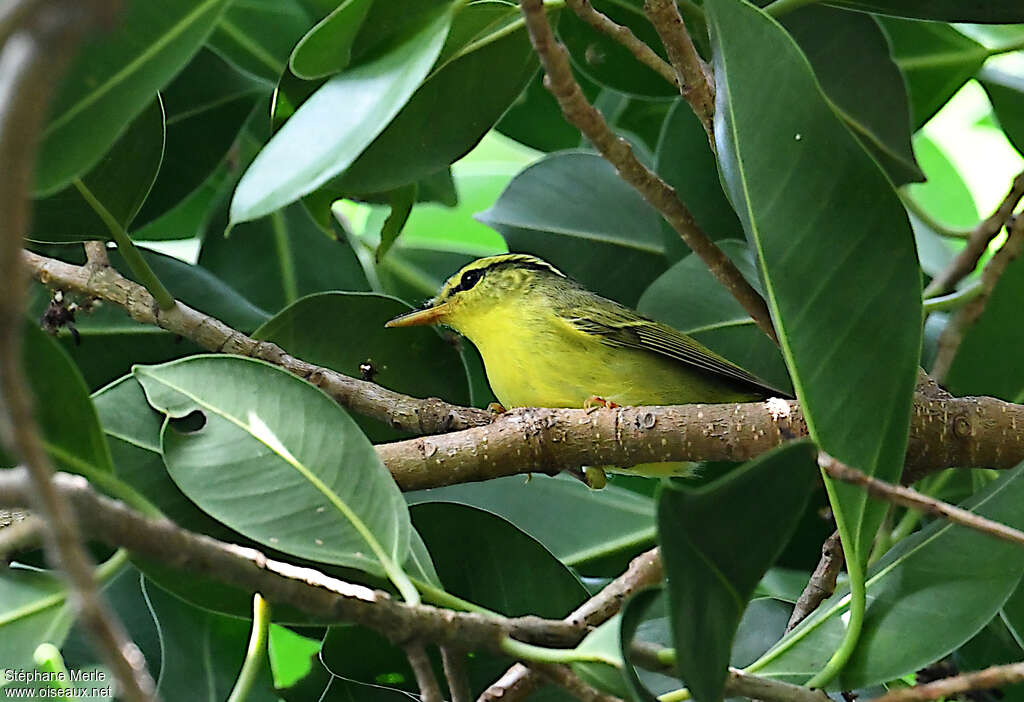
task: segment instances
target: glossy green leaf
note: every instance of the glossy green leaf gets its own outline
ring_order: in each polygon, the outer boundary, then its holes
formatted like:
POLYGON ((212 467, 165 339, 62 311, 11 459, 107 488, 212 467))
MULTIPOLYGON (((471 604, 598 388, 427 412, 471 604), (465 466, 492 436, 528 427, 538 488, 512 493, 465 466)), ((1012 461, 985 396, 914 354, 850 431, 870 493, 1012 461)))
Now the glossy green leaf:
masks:
MULTIPOLYGON (((499 132, 529 147, 545 152, 579 148, 582 144, 579 130, 566 121, 556 100, 543 85, 543 73, 539 71, 528 84, 523 92, 512 104, 495 127, 499 132)), ((601 89, 595 84, 574 70, 574 75, 588 101, 592 102, 601 89)))
POLYGON ((830 0, 830 4, 860 11, 918 19, 952 22, 1003 23, 1024 22, 1024 10, 1016 0, 987 0, 983 2, 964 2, 960 0, 830 0))
MULTIPOLYGON (((842 461, 887 481, 897 480, 904 462, 912 396, 921 344, 920 270, 913 235, 904 209, 885 174, 822 96, 811 68, 790 35, 759 10, 738 0, 715 0, 707 5, 714 38, 717 93, 716 132, 722 178, 758 256, 767 296, 786 361, 812 437, 821 448, 842 461), (778 177, 778 163, 787 163, 787 178, 778 177), (865 275, 872 278, 871 291, 864 290, 865 275), (856 394, 857 404, 843 401, 856 394)), ((844 484, 836 488, 853 542, 848 548, 864 560, 886 506, 870 502, 862 489, 844 484)))
POLYGON ((153 94, 171 79, 191 58, 206 38, 228 4, 228 0, 169 0, 160 3, 132 0, 126 7, 114 31, 93 37, 80 51, 62 81, 50 109, 50 119, 43 132, 36 172, 35 192, 44 196, 57 191, 88 170, 106 153, 128 123, 151 102, 153 94))
POLYGON ((233 185, 231 168, 225 159, 204 182, 178 203, 149 221, 145 221, 145 212, 140 222, 145 222, 131 233, 136 240, 149 242, 156 241, 189 239, 202 236, 216 211, 218 204, 228 196, 233 185))
POLYGON ((619 653, 623 663, 622 673, 625 685, 629 692, 630 699, 640 702, 655 702, 656 698, 641 680, 635 668, 629 661, 629 650, 648 610, 655 601, 662 596, 662 589, 649 589, 637 593, 626 602, 621 610, 620 623, 619 653))
POLYGON ((166 116, 166 148, 158 177, 138 218, 139 226, 148 223, 177 205, 205 182, 222 162, 256 104, 269 93, 266 85, 236 70, 209 49, 202 49, 162 94, 166 116))
POLYGON ((913 229, 919 258, 922 270, 930 276, 934 276, 945 269, 951 262, 956 254, 956 250, 950 245, 950 240, 935 230, 926 222, 921 219, 912 212, 908 211, 908 215, 913 229))
MULTIPOLYGON (((123 228, 127 229, 143 205, 157 177, 164 151, 164 110, 158 95, 134 120, 95 166, 81 178, 82 183, 123 228)), ((33 202, 32 230, 26 238, 39 242, 73 242, 95 240, 110 240, 112 235, 108 227, 73 183, 58 192, 33 202)))
POLYGON ((226 60, 238 68, 274 85, 286 69, 289 55, 295 44, 311 26, 315 19, 300 0, 247 0, 232 3, 218 23, 209 40, 209 46, 226 60))
POLYGON ((452 26, 451 35, 431 73, 389 125, 333 184, 341 191, 358 194, 387 191, 436 172, 465 155, 477 144, 518 97, 536 72, 537 60, 515 6, 495 3, 471 3, 459 11, 452 26), (466 86, 473 86, 471 99, 467 99, 466 86), (488 21, 481 29, 480 17, 488 21))
MULTIPOLYGON (((858 646, 834 684, 837 689, 854 689, 899 677, 940 659, 975 635, 1000 609, 1017 586, 1024 568, 1024 553, 1020 547, 938 519, 898 544, 867 572, 867 611, 858 646), (920 612, 929 612, 923 620, 920 612)), ((845 633, 850 590, 845 585, 748 670, 761 675, 802 683, 821 668, 845 633)), ((1019 467, 1003 475, 961 506, 981 515, 1016 528, 1024 527, 1024 468, 1019 467)))
POLYGON ((1024 77, 996 70, 985 68, 979 76, 979 81, 988 95, 999 124, 1009 141, 1020 154, 1024 155, 1024 77))
POLYGON ((406 103, 423 80, 439 54, 451 22, 451 12, 444 8, 393 49, 336 75, 315 92, 270 140, 244 174, 233 196, 231 207, 231 221, 238 222, 251 220, 272 212, 311 192, 348 167, 385 128, 406 103))
POLYGON ((447 278, 476 257, 474 255, 407 246, 400 241, 376 268, 377 277, 385 292, 404 300, 412 306, 416 306, 436 295, 441 286, 447 278))
POLYGON ((552 477, 535 475, 527 482, 516 476, 413 492, 405 495, 411 504, 432 501, 456 502, 481 508, 509 520, 541 543, 566 565, 592 573, 594 563, 612 561, 606 572, 617 574, 632 556, 654 544, 654 503, 650 498, 611 484, 599 491, 593 491, 574 478, 563 476, 552 477), (564 528, 570 522, 574 528, 564 528))
POLYGON ((279 690, 280 697, 287 702, 308 702, 313 699, 319 702, 409 702, 409 693, 383 685, 361 683, 337 677, 315 660, 310 674, 287 689, 279 690))
POLYGON ((67 634, 74 616, 67 601, 67 590, 61 578, 47 572, 30 570, 20 567, 11 567, 0 571, 0 690, 11 683, 3 671, 30 671, 35 669, 32 656, 37 644, 49 642, 59 646, 67 634))
POLYGON ((352 45, 374 0, 344 0, 328 15, 307 32, 295 46, 289 59, 289 67, 298 77, 309 80, 327 76, 342 70, 348 65, 351 55, 352 45))
POLYGON ((797 41, 811 65, 824 93, 834 104, 852 131, 876 158, 897 185, 925 179, 916 162, 911 143, 909 103, 903 77, 890 55, 889 41, 876 19, 868 15, 843 11, 819 5, 812 5, 782 17, 782 23, 797 41))
POLYGON ((966 229, 973 228, 980 220, 978 209, 970 189, 957 168, 951 161, 942 148, 923 133, 918 133, 914 138, 915 150, 927 178, 926 183, 915 183, 908 186, 906 192, 916 203, 941 224, 948 227, 966 229))
MULTIPOLYGON (((707 135, 689 104, 681 100, 675 102, 665 121, 657 147, 655 168, 658 174, 677 191, 681 200, 686 203, 700 228, 714 240, 744 238, 742 226, 726 197, 717 173, 717 163, 708 141, 707 135)), ((684 255, 690 251, 678 234, 663 220, 660 225, 664 233, 666 250, 684 255)))
MULTIPOLYGON (((366 375, 382 386, 417 397, 440 397, 457 404, 468 404, 469 396, 465 370, 457 351, 433 328, 384 329, 384 323, 410 309, 400 300, 377 294, 335 292, 306 296, 287 308, 254 332, 255 338, 274 342, 305 361, 330 368, 350 376, 366 375)), ((393 440, 407 435, 374 420, 360 417, 355 419, 374 442, 393 440)))
POLYGON ((743 468, 697 490, 684 489, 674 484, 664 484, 658 499, 658 532, 668 589, 674 647, 677 652, 677 668, 696 700, 703 702, 721 701, 735 634, 742 615, 759 581, 791 537, 817 478, 817 467, 813 447, 804 442, 788 444, 746 464, 743 468), (742 550, 744 558, 735 557, 742 550))
POLYGON ((332 238, 319 228, 302 205, 296 204, 256 221, 236 225, 227 238, 218 227, 213 227, 204 239, 198 263, 264 309, 275 312, 309 294, 329 290, 365 291, 370 288, 361 265, 349 244, 332 238))
MULTIPOLYGON (((143 588, 147 603, 159 630, 162 647, 161 670, 157 692, 165 699, 227 699, 236 681, 246 654, 251 622, 215 614, 189 605, 166 592, 146 579, 143 588), (202 664, 197 665, 197 656, 201 657, 202 664)), ((246 699, 255 702, 276 702, 278 698, 275 693, 268 660, 264 651, 264 660, 246 699)))
POLYGON ((497 202, 488 210, 477 215, 478 219, 501 233, 511 250, 535 254, 547 260, 594 291, 628 305, 634 305, 645 287, 668 267, 659 214, 619 177, 612 166, 598 155, 587 152, 564 152, 548 156, 523 170, 512 180, 497 202), (578 254, 586 246, 587 257, 578 254))
MULTIPOLYGON (((650 97, 675 97, 678 93, 677 88, 651 69, 637 61, 632 54, 616 40, 594 29, 572 12, 567 12, 558 25, 559 36, 569 50, 576 68, 594 82, 626 94, 650 97)), ((667 60, 667 55, 656 31, 644 14, 642 2, 634 0, 619 2, 612 0, 594 0, 591 5, 617 23, 629 27, 633 33, 667 60)))
MULTIPOLYGON (((419 691, 413 671, 403 650, 376 631, 359 625, 343 625, 330 628, 324 638, 318 659, 332 674, 355 686, 379 686, 383 689, 394 691, 398 694, 413 695, 419 691)), ((439 677, 444 674, 435 670, 439 677)))
POLYGON ((578 654, 595 657, 599 660, 575 662, 571 664, 572 670, 584 681, 597 689, 617 697, 626 697, 629 693, 629 688, 622 673, 624 665, 621 649, 622 631, 621 632, 622 618, 618 613, 588 634, 575 650, 578 654))
POLYGON ((88 476, 112 472, 111 455, 83 378, 68 355, 55 340, 33 324, 26 324, 23 345, 23 355, 31 389, 35 399, 36 416, 42 430, 44 447, 60 469, 88 476))
POLYGON ((915 130, 925 124, 982 65, 989 54, 986 48, 948 25, 935 22, 921 22, 885 17, 879 20, 892 45, 892 56, 905 76, 911 104, 912 126, 915 130))
POLYGON ((180 426, 171 420, 165 423, 161 437, 161 449, 170 474, 183 492, 208 514, 258 542, 312 560, 357 568, 378 575, 391 571, 407 559, 410 528, 407 509, 395 483, 366 438, 346 413, 322 392, 274 366, 246 358, 223 356, 197 356, 159 366, 135 366, 134 373, 146 392, 149 403, 175 420, 197 411, 206 421, 199 430, 180 426))
POLYGON ((979 319, 967 328, 946 378, 945 386, 958 395, 989 395, 1016 402, 1024 388, 1024 369, 1012 353, 999 353, 998 349, 1017 349, 1024 343, 1024 329, 1019 323, 1020 302, 1024 297, 1024 257, 1011 261, 1000 277, 979 319))
POLYGON ((417 198, 418 188, 416 183, 392 191, 389 198, 390 212, 381 229, 380 240, 375 255, 376 263, 381 261, 397 240, 409 218, 417 198))
MULTIPOLYGON (((791 384, 780 349, 756 326, 736 299, 710 272, 705 263, 696 256, 690 255, 674 265, 650 284, 637 303, 638 311, 693 336, 713 350, 781 389, 790 390, 791 384)), ((737 266, 746 279, 757 288, 761 288, 753 254, 744 241, 721 240, 717 244, 737 266)))

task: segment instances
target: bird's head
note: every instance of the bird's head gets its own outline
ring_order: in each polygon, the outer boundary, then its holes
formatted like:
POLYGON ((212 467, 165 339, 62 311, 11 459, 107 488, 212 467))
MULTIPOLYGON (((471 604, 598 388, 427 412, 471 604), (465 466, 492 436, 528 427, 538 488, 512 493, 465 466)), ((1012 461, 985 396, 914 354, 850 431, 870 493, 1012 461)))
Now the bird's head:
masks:
POLYGON ((447 280, 436 297, 423 308, 402 315, 388 322, 386 327, 399 327, 434 324, 443 324, 464 332, 468 321, 481 317, 500 303, 514 300, 520 295, 537 287, 538 283, 553 276, 564 280, 566 275, 550 264, 536 257, 524 254, 504 254, 478 259, 468 264, 447 280))

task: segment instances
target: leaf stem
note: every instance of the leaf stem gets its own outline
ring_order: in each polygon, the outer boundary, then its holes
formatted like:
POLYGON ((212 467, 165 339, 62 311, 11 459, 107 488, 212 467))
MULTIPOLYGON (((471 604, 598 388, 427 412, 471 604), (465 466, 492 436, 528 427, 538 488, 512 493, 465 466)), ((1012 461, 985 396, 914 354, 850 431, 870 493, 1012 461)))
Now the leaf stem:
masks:
POLYGON ((981 281, 978 280, 962 289, 953 292, 949 294, 928 298, 923 301, 923 309, 925 313, 948 310, 957 308, 979 295, 984 289, 981 281))
POLYGON ((900 199, 906 209, 916 218, 939 235, 951 238, 966 239, 970 237, 971 230, 967 229, 956 229, 948 226, 939 221, 914 198, 906 192, 906 188, 898 191, 900 199))
POLYGON ((866 586, 862 563, 855 545, 854 536, 849 529, 835 490, 835 482, 822 466, 821 472, 839 533, 844 552, 850 589, 849 618, 842 642, 824 667, 805 684, 806 687, 822 688, 838 675, 854 651, 862 629, 866 605, 866 586))
POLYGON ((764 12, 773 17, 778 17, 782 15, 796 10, 805 6, 821 2, 823 0, 775 0, 768 5, 762 8, 764 12))
POLYGON ((665 693, 657 697, 658 702, 684 702, 691 699, 691 694, 687 687, 682 688, 665 693))
POLYGON ((176 304, 174 298, 156 275, 132 241, 122 225, 106 208, 80 178, 76 177, 72 182, 74 186, 107 227, 119 250, 132 272, 155 299, 161 310, 168 310, 174 308, 176 304))
POLYGON ((489 616, 503 616, 486 608, 453 595, 425 581, 410 577, 411 581, 423 596, 424 601, 439 606, 461 611, 472 612, 489 616))
POLYGON ((257 592, 253 598, 253 624, 251 634, 243 664, 227 702, 243 702, 249 696, 266 657, 268 635, 270 620, 270 606, 257 592))
POLYGON ((612 658, 596 653, 581 652, 576 649, 557 649, 528 644, 507 636, 500 642, 500 647, 503 652, 516 659, 534 662, 545 663, 564 664, 576 662, 600 662, 619 668, 621 667, 621 662, 612 658))
POLYGON ((1024 49, 1024 37, 1001 45, 999 45, 987 49, 987 53, 988 57, 991 57, 1024 49))

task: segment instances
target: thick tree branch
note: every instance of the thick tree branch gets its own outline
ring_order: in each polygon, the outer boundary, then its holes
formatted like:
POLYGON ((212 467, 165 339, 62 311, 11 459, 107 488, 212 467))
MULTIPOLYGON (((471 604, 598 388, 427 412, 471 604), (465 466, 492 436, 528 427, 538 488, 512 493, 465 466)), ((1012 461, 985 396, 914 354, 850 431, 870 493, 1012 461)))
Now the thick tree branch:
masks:
POLYGON ((698 54, 677 7, 675 0, 645 0, 644 9, 648 18, 658 33, 667 51, 673 68, 677 77, 677 84, 683 97, 687 101, 702 124, 707 134, 712 150, 716 150, 713 124, 715 107, 714 82, 698 54))
POLYGON ((1024 248, 1024 214, 1011 218, 1007 226, 1007 238, 998 251, 993 254, 982 272, 980 292, 956 312, 939 337, 936 357, 933 365, 932 374, 938 382, 942 382, 947 375, 966 332, 980 317, 1000 278, 1010 263, 1019 257, 1024 248))
MULTIPOLYGON (((531 472, 550 473, 583 465, 635 465, 648 462, 694 460, 745 461, 761 454, 790 439, 808 435, 798 402, 774 399, 756 403, 601 409, 593 411, 562 409, 518 409, 502 414, 489 426, 376 446, 378 453, 404 491, 531 472)), ((914 401, 904 483, 947 467, 984 466, 1001 469, 1012 468, 1024 459, 1024 407, 988 397, 926 397, 919 393, 914 401)))
POLYGON ((568 52, 554 38, 541 0, 522 0, 521 7, 532 42, 546 73, 545 85, 559 103, 566 120, 578 128, 582 133, 615 168, 621 177, 638 191, 645 200, 657 209, 688 245, 705 263, 713 274, 737 299, 759 327, 773 340, 777 339, 766 303, 757 292, 742 276, 736 267, 699 227, 690 212, 678 197, 674 189, 637 159, 627 141, 615 135, 601 114, 586 99, 572 74, 568 52))
POLYGON ((27 283, 21 260, 22 237, 30 230, 29 200, 41 127, 53 89, 83 34, 103 19, 108 19, 119 3, 100 0, 64 0, 45 3, 9 0, 0 20, 4 42, 0 51, 0 192, 0 219, 5 229, 0 235, 0 438, 27 467, 22 507, 31 505, 42 520, 48 559, 65 574, 78 616, 119 685, 121 697, 134 702, 154 700, 155 686, 141 653, 111 609, 103 602, 93 574, 93 564, 80 541, 75 516, 66 500, 51 481, 54 472, 35 421, 32 395, 21 366, 23 318, 27 283))
POLYGON ((973 271, 992 240, 1006 224, 1018 204, 1024 197, 1024 171, 1015 177, 1008 193, 994 213, 984 220, 971 232, 966 245, 950 263, 947 268, 934 277, 923 293, 926 298, 951 292, 957 283, 973 271))
POLYGON ((870 702, 925 702, 931 700, 959 698, 964 692, 997 688, 1024 681, 1024 661, 1007 665, 995 666, 979 671, 958 675, 911 687, 896 689, 874 699, 870 702))
POLYGON ((383 421, 396 428, 422 434, 430 434, 486 424, 491 421, 492 414, 485 410, 455 406, 437 399, 417 399, 391 391, 373 383, 349 377, 335 371, 297 359, 273 343, 254 340, 215 319, 179 302, 171 310, 161 310, 145 288, 123 277, 114 268, 77 266, 25 251, 22 256, 33 277, 51 287, 106 301, 124 308, 134 320, 160 327, 190 340, 210 351, 237 354, 261 359, 279 366, 319 387, 342 405, 358 413, 383 421))
MULTIPOLYGON (((663 568, 658 548, 654 548, 634 558, 625 572, 567 616, 564 621, 577 627, 597 626, 611 618, 620 610, 623 603, 636 592, 661 582, 664 576, 663 568)), ((510 668, 478 698, 478 702, 515 702, 526 698, 542 682, 537 672, 521 664, 516 664, 510 668)))
POLYGON ((910 488, 881 481, 845 464, 822 452, 819 456, 819 465, 833 478, 859 486, 875 498, 930 514, 948 521, 1024 547, 1024 532, 918 492, 910 488))
POLYGON ((605 15, 594 8, 589 0, 566 0, 569 7, 584 21, 596 30, 609 36, 631 52, 638 61, 655 71, 669 83, 675 86, 679 85, 677 76, 672 66, 659 56, 652 48, 635 36, 629 28, 618 24, 605 15))

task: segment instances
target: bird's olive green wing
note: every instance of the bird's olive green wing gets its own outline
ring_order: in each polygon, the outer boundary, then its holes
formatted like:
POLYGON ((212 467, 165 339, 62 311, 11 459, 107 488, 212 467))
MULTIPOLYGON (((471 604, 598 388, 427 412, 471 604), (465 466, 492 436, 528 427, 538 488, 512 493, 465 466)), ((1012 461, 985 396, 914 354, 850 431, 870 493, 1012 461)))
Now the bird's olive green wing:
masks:
POLYGON ((760 379, 715 353, 690 337, 670 327, 642 317, 631 310, 616 304, 613 308, 609 304, 601 307, 579 308, 568 312, 566 320, 579 330, 599 337, 606 345, 646 350, 676 361, 755 387, 767 393, 785 397, 789 394, 768 385, 760 379))

